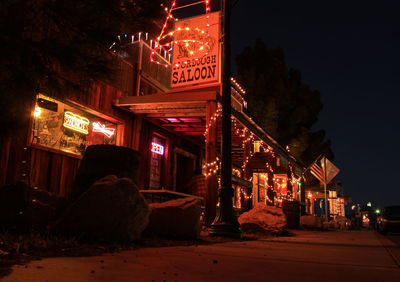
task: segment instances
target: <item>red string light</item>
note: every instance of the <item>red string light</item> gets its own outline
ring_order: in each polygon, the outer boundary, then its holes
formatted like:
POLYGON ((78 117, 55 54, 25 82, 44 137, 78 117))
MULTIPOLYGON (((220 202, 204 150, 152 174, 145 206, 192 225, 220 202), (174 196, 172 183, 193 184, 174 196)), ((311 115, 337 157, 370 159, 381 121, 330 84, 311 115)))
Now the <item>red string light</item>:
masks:
POLYGON ((209 29, 210 25, 209 21, 210 15, 211 10, 209 5, 211 0, 204 0, 205 7, 206 21, 206 27, 205 31, 197 27, 193 28, 179 28, 175 31, 172 31, 164 35, 165 31, 167 28, 169 20, 174 18, 172 15, 172 11, 176 9, 176 1, 177 0, 173 1, 169 10, 163 26, 159 35, 156 39, 153 50, 150 55, 150 62, 167 67, 171 64, 162 63, 154 59, 155 52, 159 49, 160 53, 163 47, 172 47, 174 43, 177 46, 181 45, 188 50, 188 55, 192 56, 199 52, 205 52, 206 55, 211 48, 208 41, 209 35, 209 29), (176 40, 172 40, 164 44, 160 44, 160 41, 169 37, 175 36, 179 33, 185 33, 183 32, 189 33, 190 31, 193 35, 193 32, 198 33, 197 37, 201 39, 205 38, 204 40, 184 39, 176 40))

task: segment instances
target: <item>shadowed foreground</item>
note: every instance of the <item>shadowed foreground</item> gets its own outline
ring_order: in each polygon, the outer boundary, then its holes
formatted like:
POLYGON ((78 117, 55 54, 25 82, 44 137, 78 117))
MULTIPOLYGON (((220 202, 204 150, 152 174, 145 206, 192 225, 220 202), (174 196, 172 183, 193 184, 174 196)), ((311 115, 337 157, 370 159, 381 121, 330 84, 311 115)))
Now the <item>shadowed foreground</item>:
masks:
POLYGON ((287 237, 267 237, 263 239, 252 241, 225 241, 213 244, 203 244, 195 246, 151 247, 94 257, 51 258, 31 262, 27 265, 18 265, 13 267, 13 272, 3 281, 145 281, 330 281, 400 281, 399 253, 399 246, 380 235, 371 231, 343 231, 329 232, 307 231, 295 231, 295 236, 287 237))

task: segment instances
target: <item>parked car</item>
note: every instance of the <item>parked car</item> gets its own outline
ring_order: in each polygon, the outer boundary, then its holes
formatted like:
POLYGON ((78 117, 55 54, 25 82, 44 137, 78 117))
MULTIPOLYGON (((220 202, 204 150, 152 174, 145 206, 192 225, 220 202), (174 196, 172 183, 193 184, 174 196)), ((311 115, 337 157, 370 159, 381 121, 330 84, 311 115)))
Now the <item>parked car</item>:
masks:
POLYGON ((377 231, 383 234, 385 234, 388 232, 400 232, 400 206, 388 206, 383 209, 377 219, 377 231))

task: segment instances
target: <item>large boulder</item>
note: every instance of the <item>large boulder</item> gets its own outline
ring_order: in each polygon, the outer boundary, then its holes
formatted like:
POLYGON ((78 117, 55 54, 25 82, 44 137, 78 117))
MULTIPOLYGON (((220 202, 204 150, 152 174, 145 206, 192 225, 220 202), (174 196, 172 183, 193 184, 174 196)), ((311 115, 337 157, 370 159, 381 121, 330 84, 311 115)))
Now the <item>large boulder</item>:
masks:
POLYGON ((30 190, 30 201, 27 212, 27 215, 29 219, 31 229, 34 231, 43 231, 53 224, 57 220, 68 205, 68 201, 64 198, 57 195, 44 190, 38 189, 36 187, 30 190))
POLYGON ((47 226, 52 225, 65 208, 67 203, 66 199, 36 187, 32 188, 28 187, 24 182, 20 182, 14 185, 7 185, 0 188, 0 229, 10 232, 23 233, 33 231, 45 231, 47 226))
POLYGON ((120 178, 130 178, 133 182, 137 183, 137 177, 140 160, 140 154, 139 152, 126 147, 111 145, 91 145, 86 150, 75 177, 72 189, 72 199, 76 199, 92 185, 96 181, 108 175, 115 175, 120 178))
POLYGON ((321 229, 323 226, 322 219, 319 217, 318 217, 311 215, 300 216, 300 223, 301 227, 308 229, 321 229))
POLYGON ((201 215, 201 205, 200 200, 190 197, 167 201, 162 203, 150 203, 151 212, 149 224, 145 232, 146 235, 151 236, 155 236, 176 239, 196 239, 200 237, 201 225, 200 219, 201 215))
POLYGON ((287 222, 284 214, 281 208, 274 207, 272 206, 268 206, 263 203, 257 203, 251 211, 246 212, 239 216, 238 220, 240 224, 241 230, 245 233, 267 233, 265 232, 281 233, 285 228, 287 222))
POLYGON ((82 236, 87 239, 96 241, 111 242, 127 242, 138 239, 148 223, 150 209, 144 198, 140 193, 135 183, 130 178, 119 178, 114 175, 109 175, 97 181, 70 206, 62 217, 58 221, 53 228, 53 232, 68 235, 82 236))

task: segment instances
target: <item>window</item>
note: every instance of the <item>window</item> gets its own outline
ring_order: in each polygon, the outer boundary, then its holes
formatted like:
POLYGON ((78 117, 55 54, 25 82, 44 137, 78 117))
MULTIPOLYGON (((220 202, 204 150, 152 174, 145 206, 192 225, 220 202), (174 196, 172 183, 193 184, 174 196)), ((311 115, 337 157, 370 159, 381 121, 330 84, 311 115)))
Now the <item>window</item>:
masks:
POLYGON ((274 191, 281 195, 287 195, 287 175, 285 174, 274 174, 274 191))
POLYGON ((104 119, 59 101, 47 97, 39 93, 36 101, 32 131, 32 143, 41 146, 81 156, 85 150, 87 146, 98 144, 116 144, 117 129, 117 125, 104 119))

